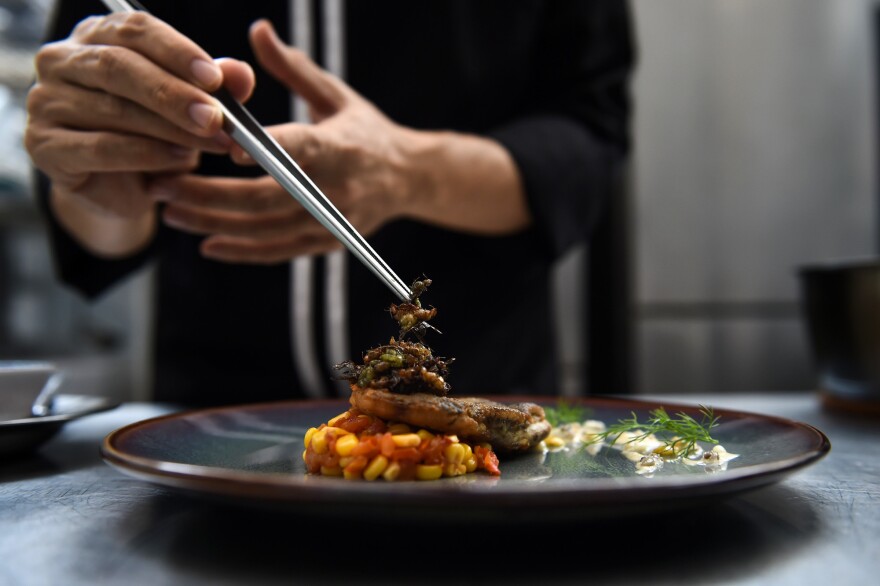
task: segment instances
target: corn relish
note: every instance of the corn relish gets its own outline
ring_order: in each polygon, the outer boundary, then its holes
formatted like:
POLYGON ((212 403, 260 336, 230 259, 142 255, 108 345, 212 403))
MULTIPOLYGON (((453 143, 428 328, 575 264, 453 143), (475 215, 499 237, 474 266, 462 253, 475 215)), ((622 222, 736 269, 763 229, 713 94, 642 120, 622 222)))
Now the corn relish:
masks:
POLYGON ((500 475, 497 457, 489 444, 469 445, 454 435, 438 434, 425 429, 414 429, 405 423, 389 422, 351 409, 314 428, 309 428, 304 437, 305 449, 302 456, 310 475, 339 476, 352 480, 364 479, 370 481, 381 479, 388 481, 409 480, 434 480, 444 477, 454 477, 481 470, 493 475, 500 475))

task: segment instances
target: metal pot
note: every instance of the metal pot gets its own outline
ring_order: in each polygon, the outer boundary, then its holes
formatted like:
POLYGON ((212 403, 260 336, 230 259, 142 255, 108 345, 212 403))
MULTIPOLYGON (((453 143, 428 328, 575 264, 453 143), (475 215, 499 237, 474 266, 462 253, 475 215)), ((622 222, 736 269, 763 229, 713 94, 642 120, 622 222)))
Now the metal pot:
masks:
POLYGON ((880 259, 857 259, 802 266, 799 272, 804 320, 813 355, 819 390, 826 405, 832 408, 858 412, 880 414, 880 259))

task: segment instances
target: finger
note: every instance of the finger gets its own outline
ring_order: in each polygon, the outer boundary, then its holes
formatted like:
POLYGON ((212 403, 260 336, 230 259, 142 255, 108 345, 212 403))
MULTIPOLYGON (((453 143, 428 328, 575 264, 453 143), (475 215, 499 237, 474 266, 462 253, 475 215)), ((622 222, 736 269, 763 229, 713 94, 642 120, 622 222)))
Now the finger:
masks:
POLYGON ((87 45, 74 50, 69 47, 62 46, 41 51, 38 66, 41 72, 40 79, 56 79, 62 82, 99 90, 129 99, 160 115, 189 132, 202 136, 213 136, 219 131, 222 123, 222 114, 214 98, 192 85, 170 74, 142 55, 124 47, 105 45, 87 45))
POLYGON ((245 62, 228 58, 222 58, 215 61, 223 72, 224 80, 224 86, 238 101, 245 102, 250 98, 255 86, 255 75, 253 70, 250 65, 245 62))
POLYGON ((287 45, 278 37, 268 20, 258 20, 250 29, 252 47, 259 62, 268 72, 308 102, 318 121, 335 113, 346 104, 348 97, 345 84, 319 67, 303 52, 287 45))
POLYGON ((201 251, 204 256, 221 262, 255 264, 275 264, 288 261, 293 258, 300 256, 322 254, 340 249, 342 245, 330 235, 319 235, 310 236, 297 236, 265 242, 225 236, 212 236, 205 239, 201 245, 201 251))
POLYGON ((294 209, 260 214, 234 212, 172 203, 167 204, 163 212, 163 221, 168 225, 179 230, 195 234, 220 234, 245 237, 258 241, 265 241, 294 234, 299 235, 313 235, 320 234, 323 228, 311 217, 294 209))
POLYGON ((97 45, 114 45, 126 48, 141 55, 166 71, 209 92, 218 89, 223 81, 223 73, 220 67, 214 63, 210 55, 194 42, 163 21, 145 12, 119 13, 85 19, 74 30, 71 37, 83 43, 97 45))
POLYGON ((56 84, 50 89, 44 84, 37 84, 29 91, 27 107, 29 116, 47 123, 78 130, 101 130, 142 135, 193 149, 198 149, 216 153, 228 152, 229 142, 216 137, 209 138, 199 137, 187 132, 156 114, 129 100, 103 92, 66 84, 56 84))
POLYGON ((185 206, 244 213, 258 213, 296 209, 298 205, 291 198, 272 178, 266 177, 257 179, 247 178, 209 177, 189 175, 180 177, 158 178, 151 183, 150 190, 158 201, 181 204, 185 206))
POLYGON ((36 165, 51 175, 79 176, 84 173, 128 172, 167 172, 191 170, 198 165, 199 156, 197 151, 149 138, 105 132, 86 132, 63 129, 56 129, 44 132, 36 129, 26 136, 26 146, 36 165))

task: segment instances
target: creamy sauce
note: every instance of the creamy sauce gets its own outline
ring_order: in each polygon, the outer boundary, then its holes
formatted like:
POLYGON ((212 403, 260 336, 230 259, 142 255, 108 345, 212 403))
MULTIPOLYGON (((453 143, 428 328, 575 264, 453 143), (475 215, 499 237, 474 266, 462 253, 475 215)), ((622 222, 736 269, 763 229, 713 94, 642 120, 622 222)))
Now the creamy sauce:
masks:
POLYGON ((600 434, 607 430, 606 424, 598 420, 586 420, 582 422, 568 423, 553 427, 548 437, 538 446, 539 450, 546 452, 565 451, 581 449, 591 456, 595 456, 604 448, 611 448, 619 450, 622 456, 634 464, 635 473, 649 478, 666 465, 682 465, 703 467, 705 471, 710 473, 726 470, 728 462, 740 456, 729 452, 721 445, 714 445, 710 450, 706 450, 697 443, 685 455, 679 450, 673 449, 669 442, 660 439, 654 434, 646 435, 638 430, 634 431, 624 432, 612 442, 603 440, 600 434))

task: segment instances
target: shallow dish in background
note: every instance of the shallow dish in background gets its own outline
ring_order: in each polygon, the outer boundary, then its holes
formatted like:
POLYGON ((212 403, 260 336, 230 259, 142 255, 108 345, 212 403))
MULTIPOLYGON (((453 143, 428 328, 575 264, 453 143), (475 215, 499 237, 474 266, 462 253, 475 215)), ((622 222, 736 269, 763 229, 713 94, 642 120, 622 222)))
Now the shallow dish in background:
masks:
POLYGON ((21 361, 0 361, 0 421, 30 417, 46 413, 54 395, 61 383, 62 375, 53 364, 47 362, 19 360, 21 361))
POLYGON ((45 415, 25 417, 0 421, 0 459, 24 456, 32 452, 59 432, 66 423, 85 416, 116 408, 120 403, 102 397, 67 394, 56 394, 48 407, 45 415))
MULTIPOLYGON (((633 465, 615 450, 607 450, 604 457, 592 457, 582 452, 531 453, 516 457, 502 457, 500 478, 478 473, 426 482, 352 481, 306 474, 302 458, 304 432, 349 408, 345 401, 294 401, 189 411, 141 421, 113 431, 104 440, 101 450, 106 462, 126 474, 159 485, 239 504, 278 507, 309 515, 408 520, 517 522, 526 520, 565 521, 692 506, 772 483, 825 456, 831 445, 822 432, 806 424, 775 417, 718 409, 721 421, 712 433, 728 451, 739 454, 724 471, 710 473, 700 467, 665 466, 651 479, 637 474, 633 465)), ((642 421, 651 410, 659 407, 700 417, 699 406, 595 397, 576 400, 590 417, 611 423, 636 413, 642 421)), ((502 402, 532 401, 554 407, 552 400, 529 397, 493 397, 502 402)))

